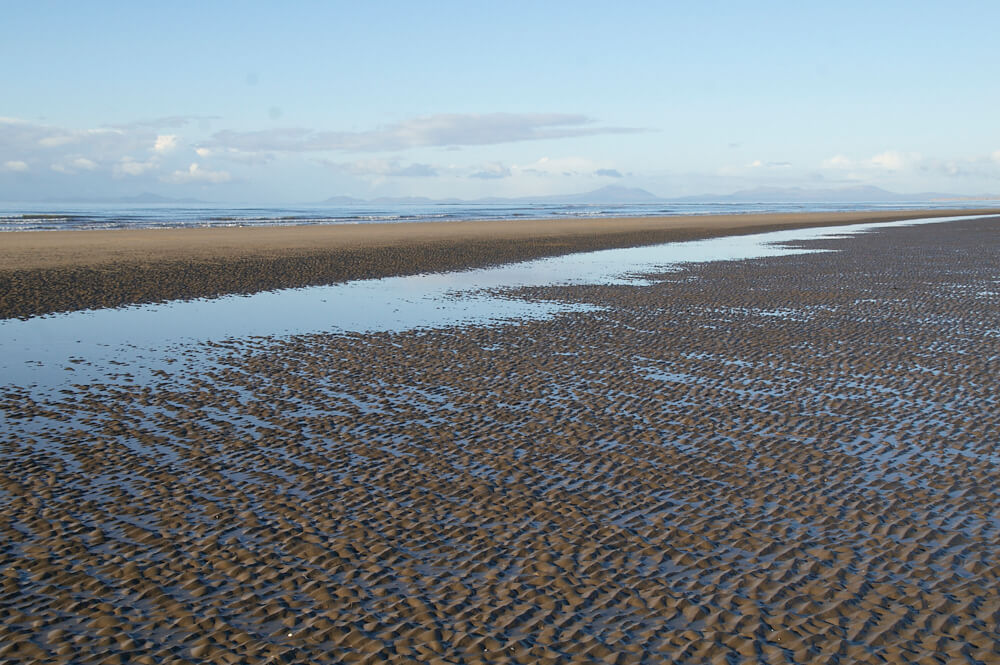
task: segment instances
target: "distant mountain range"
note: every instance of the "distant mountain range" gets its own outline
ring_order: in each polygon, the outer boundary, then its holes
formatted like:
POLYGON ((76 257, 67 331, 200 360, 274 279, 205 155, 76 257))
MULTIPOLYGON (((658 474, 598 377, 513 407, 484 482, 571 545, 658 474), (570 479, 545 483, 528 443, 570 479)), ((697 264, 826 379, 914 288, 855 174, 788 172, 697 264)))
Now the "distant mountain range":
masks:
POLYGON ((817 189, 764 187, 738 191, 731 194, 709 194, 669 198, 659 197, 643 189, 618 186, 609 186, 596 190, 578 194, 507 198, 491 197, 472 200, 454 199, 434 199, 423 197, 383 197, 367 200, 351 197, 337 196, 321 201, 320 205, 348 206, 353 205, 420 205, 473 203, 480 204, 498 203, 573 204, 708 203, 797 203, 801 202, 822 203, 865 203, 1000 200, 1000 195, 985 194, 974 196, 937 192, 924 192, 912 194, 901 194, 871 186, 860 186, 835 189, 817 189))

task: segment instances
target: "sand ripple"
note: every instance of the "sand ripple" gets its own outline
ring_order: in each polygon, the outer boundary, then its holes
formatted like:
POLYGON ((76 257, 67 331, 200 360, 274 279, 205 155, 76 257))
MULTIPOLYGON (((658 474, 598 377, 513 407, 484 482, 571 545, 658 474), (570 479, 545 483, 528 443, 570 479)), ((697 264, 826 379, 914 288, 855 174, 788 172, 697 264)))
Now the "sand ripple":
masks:
POLYGON ((0 661, 30 663, 994 663, 1000 661, 997 366, 1000 352, 1000 302, 997 293, 1000 238, 995 220, 891 229, 857 238, 811 243, 841 252, 685 267, 649 285, 527 289, 520 296, 594 303, 607 309, 506 326, 234 342, 216 347, 218 365, 201 373, 163 371, 155 385, 87 384, 50 395, 11 385, 0 392, 4 421, 0 446, 0 661))

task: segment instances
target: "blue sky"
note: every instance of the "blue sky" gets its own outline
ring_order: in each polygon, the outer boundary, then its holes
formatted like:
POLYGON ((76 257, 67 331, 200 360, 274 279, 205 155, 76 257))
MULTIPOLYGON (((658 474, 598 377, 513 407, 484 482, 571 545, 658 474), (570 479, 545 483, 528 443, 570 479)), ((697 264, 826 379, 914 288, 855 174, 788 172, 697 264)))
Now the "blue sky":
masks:
POLYGON ((1000 3, 992 2, 608 2, 484 3, 467 1, 424 3, 228 3, 5 2, 0 32, 0 200, 134 195, 144 191, 224 202, 283 203, 316 201, 332 196, 418 195, 467 198, 579 192, 607 185, 635 186, 668 196, 767 186, 840 187, 865 183, 899 191, 1000 192, 1000 49, 994 28, 1000 24, 1000 3))

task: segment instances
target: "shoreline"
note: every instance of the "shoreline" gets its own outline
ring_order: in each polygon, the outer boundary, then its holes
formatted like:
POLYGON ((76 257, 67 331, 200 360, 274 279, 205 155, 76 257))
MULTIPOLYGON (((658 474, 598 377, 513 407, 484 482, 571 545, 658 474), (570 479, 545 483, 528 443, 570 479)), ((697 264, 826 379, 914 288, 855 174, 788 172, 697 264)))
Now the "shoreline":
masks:
POLYGON ((4 233, 0 249, 0 318, 22 318, 58 312, 321 285, 353 280, 468 269, 580 252, 782 230, 963 215, 1000 214, 1000 209, 974 209, 829 213, 763 214, 447 222, 416 222, 373 224, 121 230, 28 231, 4 233))

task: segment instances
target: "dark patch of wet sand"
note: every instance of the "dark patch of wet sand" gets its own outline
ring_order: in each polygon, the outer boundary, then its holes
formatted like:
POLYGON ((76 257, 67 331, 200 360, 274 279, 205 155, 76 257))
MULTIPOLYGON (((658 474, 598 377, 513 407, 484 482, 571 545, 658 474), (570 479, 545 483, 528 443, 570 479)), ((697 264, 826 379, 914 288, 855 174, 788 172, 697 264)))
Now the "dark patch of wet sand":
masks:
POLYGON ((55 312, 231 294, 246 294, 272 289, 328 284, 350 280, 463 269, 584 251, 797 228, 990 212, 986 210, 924 210, 828 213, 722 215, 634 218, 593 218, 268 227, 27 232, 10 232, 0 235, 0 318, 25 317, 55 312))
POLYGON ((180 369, 155 385, 85 384, 52 396, 8 386, 0 396, 5 419, 0 460, 0 658, 18 662, 257 663, 993 663, 1000 653, 998 470, 997 360, 1000 356, 1000 223, 995 219, 893 229, 853 238, 809 242, 832 253, 689 266, 650 285, 523 289, 521 296, 600 304, 605 310, 507 326, 235 342, 217 347, 220 367, 196 374, 180 369))

